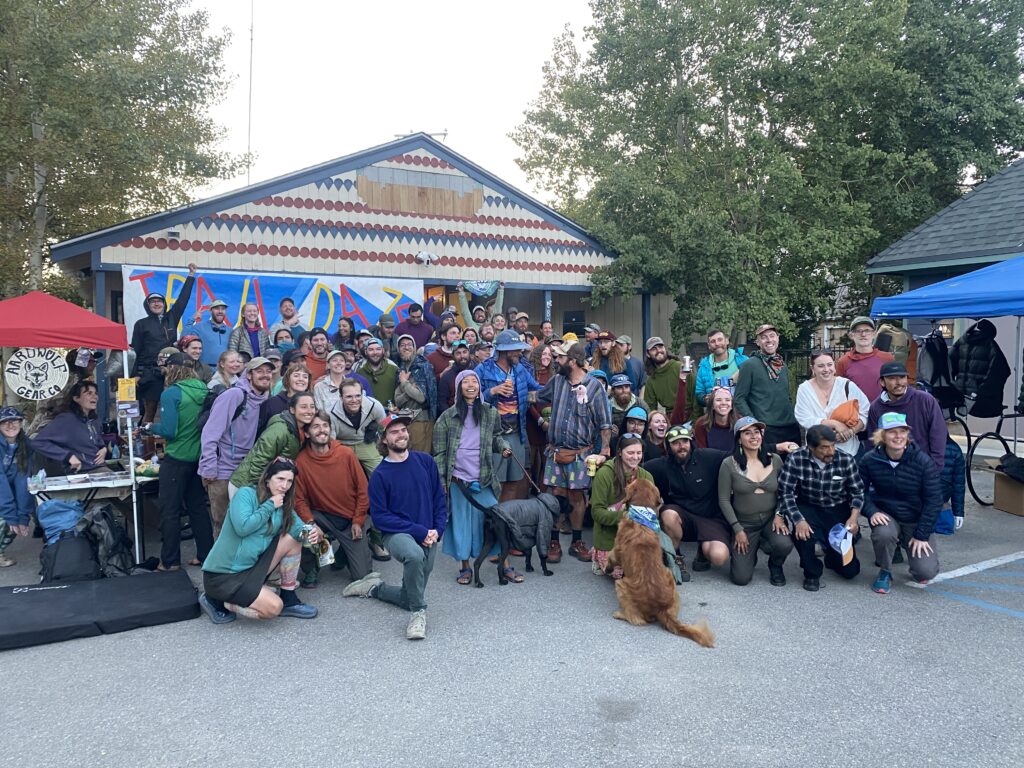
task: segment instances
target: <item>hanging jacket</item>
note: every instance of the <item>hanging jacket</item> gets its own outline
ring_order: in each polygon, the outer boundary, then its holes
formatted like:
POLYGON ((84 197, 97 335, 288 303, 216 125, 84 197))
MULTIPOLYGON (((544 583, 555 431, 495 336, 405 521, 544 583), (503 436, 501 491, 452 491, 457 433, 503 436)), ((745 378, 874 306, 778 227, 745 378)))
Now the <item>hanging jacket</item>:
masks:
POLYGON ((944 338, 939 332, 933 331, 924 337, 924 343, 920 348, 918 358, 918 382, 931 392, 935 387, 952 386, 952 379, 950 373, 949 352, 944 338))
POLYGON ((982 320, 969 328, 961 338, 954 344, 950 358, 952 374, 955 386, 967 397, 975 400, 969 411, 972 416, 986 418, 997 416, 1003 412, 1003 389, 1011 371, 1005 357, 995 341, 996 327, 988 320, 982 320))

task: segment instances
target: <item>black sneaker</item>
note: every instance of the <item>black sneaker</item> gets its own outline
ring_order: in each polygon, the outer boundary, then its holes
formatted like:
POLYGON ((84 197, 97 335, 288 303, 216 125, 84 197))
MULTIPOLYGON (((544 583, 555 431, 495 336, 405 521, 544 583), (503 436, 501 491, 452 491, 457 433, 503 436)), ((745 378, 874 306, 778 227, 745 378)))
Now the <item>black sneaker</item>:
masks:
POLYGON ((676 564, 679 569, 682 582, 689 582, 691 578, 690 574, 686 567, 684 557, 680 554, 675 554, 675 560, 676 564))
POLYGON ((210 601, 204 592, 199 595, 198 601, 201 608, 208 616, 214 624, 223 624, 231 622, 236 619, 236 614, 230 611, 217 609, 210 601))
POLYGON ((698 546, 698 551, 692 563, 692 571, 697 572, 708 571, 710 568, 710 563, 704 555, 699 545, 698 546))
POLYGON ((805 577, 803 584, 803 589, 810 592, 815 592, 819 591, 820 587, 820 579, 818 578, 805 577))
POLYGON ((892 560, 892 564, 900 564, 905 562, 904 556, 902 551, 902 547, 897 544, 892 560))
POLYGON ((785 586, 787 582, 784 573, 782 566, 774 566, 769 564, 770 580, 770 584, 773 586, 785 586))

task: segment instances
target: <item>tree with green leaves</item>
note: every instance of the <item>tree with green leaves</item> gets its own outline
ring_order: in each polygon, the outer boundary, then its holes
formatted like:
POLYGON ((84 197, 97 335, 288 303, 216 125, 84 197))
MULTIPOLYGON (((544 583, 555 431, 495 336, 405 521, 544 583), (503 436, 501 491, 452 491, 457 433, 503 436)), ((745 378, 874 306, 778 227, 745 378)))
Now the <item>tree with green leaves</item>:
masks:
POLYGON ((0 5, 0 263, 4 270, 0 294, 8 297, 43 284, 49 243, 187 202, 192 189, 208 180, 234 174, 240 161, 216 149, 222 133, 209 117, 209 108, 220 99, 226 86, 221 63, 227 36, 210 34, 205 12, 192 10, 185 0, 7 0, 0 5))
POLYGON ((544 71, 544 86, 513 135, 523 153, 519 165, 571 215, 618 255, 614 264, 594 274, 594 302, 641 291, 673 295, 677 303, 672 332, 678 340, 715 324, 745 331, 764 321, 775 322, 786 335, 826 317, 839 293, 855 304, 866 301, 865 260, 954 199, 968 175, 983 178, 1015 158, 1024 146, 1020 45, 1024 6, 1015 0, 968 2, 961 0, 828 0, 814 5, 785 0, 593 0, 593 24, 585 30, 586 55, 568 29, 557 41, 544 71))

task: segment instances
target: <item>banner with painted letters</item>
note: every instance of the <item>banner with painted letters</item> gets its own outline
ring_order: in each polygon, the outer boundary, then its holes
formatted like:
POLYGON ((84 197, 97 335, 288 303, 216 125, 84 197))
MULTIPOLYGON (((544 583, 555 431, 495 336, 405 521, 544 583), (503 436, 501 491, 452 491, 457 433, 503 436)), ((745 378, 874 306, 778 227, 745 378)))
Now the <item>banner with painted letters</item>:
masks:
MULTIPOLYGON (((279 304, 284 297, 292 298, 305 328, 323 327, 333 334, 340 316, 351 318, 357 331, 376 324, 381 314, 391 314, 398 323, 405 318, 409 305, 423 301, 423 281, 405 278, 325 276, 279 273, 246 273, 200 269, 186 310, 181 317, 184 322, 201 310, 206 320, 210 303, 216 299, 228 303, 227 319, 237 325, 243 303, 257 304, 263 328, 268 328, 280 319, 279 304)), ((170 307, 179 294, 187 275, 187 269, 122 265, 124 320, 130 335, 136 321, 144 316, 144 298, 149 293, 161 293, 167 297, 170 307)))

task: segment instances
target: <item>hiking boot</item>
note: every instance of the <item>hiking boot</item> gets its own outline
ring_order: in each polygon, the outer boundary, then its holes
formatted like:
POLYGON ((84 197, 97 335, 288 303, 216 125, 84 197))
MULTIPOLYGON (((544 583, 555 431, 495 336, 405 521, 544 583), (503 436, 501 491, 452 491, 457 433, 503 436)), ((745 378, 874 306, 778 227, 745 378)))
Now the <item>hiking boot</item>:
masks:
POLYGON ((786 580, 782 566, 777 566, 769 564, 770 582, 771 586, 786 586, 786 580))
POLYGON ((425 639, 426 635, 426 609, 413 612, 407 625, 406 636, 408 640, 418 640, 425 639))
POLYGON ((891 589, 891 573, 886 570, 880 570, 872 586, 872 590, 876 593, 881 594, 888 594, 891 589))
POLYGON ((710 568, 710 563, 704 555, 699 544, 697 553, 692 563, 692 570, 695 572, 699 572, 708 571, 710 568))
POLYGON ((6 556, 6 555, 0 552, 0 568, 10 567, 16 564, 15 560, 6 556))
POLYGON ((803 584, 803 589, 810 592, 815 592, 819 591, 820 587, 820 579, 812 577, 805 577, 803 584))
POLYGON ((590 550, 581 539, 571 542, 569 550, 570 554, 581 562, 591 562, 592 558, 590 550))
POLYGON ((237 617, 235 613, 227 610, 221 610, 215 607, 209 600, 204 592, 199 595, 198 601, 201 608, 207 615, 214 624, 223 624, 233 622, 237 617))
POLYGON ((548 553, 547 555, 548 563, 559 563, 562 558, 562 550, 559 542, 552 540, 549 544, 548 553))
POLYGON ((368 598, 373 596, 372 594, 382 582, 380 575, 374 572, 358 580, 352 582, 343 589, 342 595, 345 597, 350 597, 354 596, 368 598))
POLYGON ((675 560, 676 564, 679 569, 682 582, 689 582, 691 578, 690 574, 686 567, 684 556, 677 553, 675 556, 675 560))

